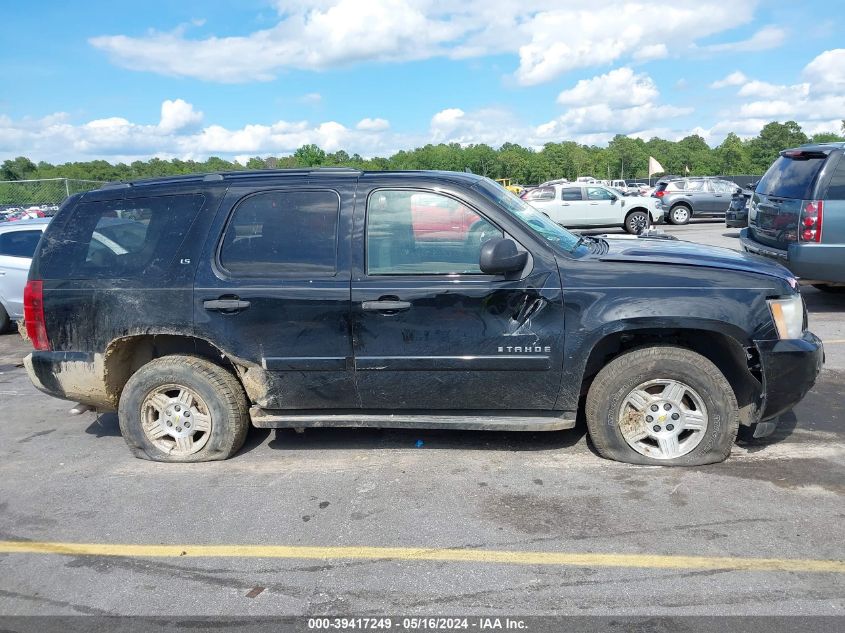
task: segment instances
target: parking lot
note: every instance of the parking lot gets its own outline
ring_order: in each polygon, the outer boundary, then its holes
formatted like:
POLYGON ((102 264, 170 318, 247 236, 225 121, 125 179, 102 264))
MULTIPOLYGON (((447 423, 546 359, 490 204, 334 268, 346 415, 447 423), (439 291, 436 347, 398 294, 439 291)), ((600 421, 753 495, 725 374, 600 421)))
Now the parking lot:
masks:
MULTIPOLYGON (((845 610, 845 431, 842 424, 845 389, 845 296, 827 295, 810 288, 805 291, 811 329, 826 342, 826 366, 814 390, 784 419, 775 435, 736 447, 726 463, 686 469, 632 466, 600 459, 591 449, 582 420, 574 430, 545 433, 348 429, 252 430, 242 451, 228 462, 170 465, 133 459, 121 439, 115 414, 70 416, 70 404, 41 394, 30 385, 20 362, 29 347, 15 334, 0 336, 0 612, 6 614, 260 615, 271 614, 743 614, 841 615, 845 610)), ((683 239, 737 249, 739 232, 712 221, 665 229, 683 239)))

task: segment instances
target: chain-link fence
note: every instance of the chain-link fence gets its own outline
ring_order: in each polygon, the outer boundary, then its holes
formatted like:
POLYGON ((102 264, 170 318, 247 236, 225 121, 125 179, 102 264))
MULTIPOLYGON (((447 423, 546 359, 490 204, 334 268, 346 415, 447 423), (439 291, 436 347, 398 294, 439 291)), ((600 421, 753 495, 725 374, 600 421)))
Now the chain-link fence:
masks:
POLYGON ((100 181, 60 178, 51 179, 0 181, 0 214, 6 215, 13 212, 36 208, 50 215, 49 211, 55 211, 61 203, 72 194, 97 188, 104 183, 100 181))

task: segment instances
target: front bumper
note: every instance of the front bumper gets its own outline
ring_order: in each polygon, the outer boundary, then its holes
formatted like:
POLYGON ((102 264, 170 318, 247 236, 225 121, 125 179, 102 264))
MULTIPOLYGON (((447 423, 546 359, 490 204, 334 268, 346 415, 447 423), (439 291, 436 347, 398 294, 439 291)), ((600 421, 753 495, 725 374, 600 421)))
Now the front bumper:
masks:
POLYGON ((805 332, 801 339, 769 340, 755 341, 759 356, 762 373, 762 404, 760 410, 760 421, 773 419, 789 410, 799 402, 813 386, 824 362, 824 350, 822 341, 810 332, 805 332))
POLYGON ((116 405, 109 396, 106 388, 103 355, 99 354, 72 352, 49 352, 35 351, 24 357, 24 366, 33 385, 42 392, 57 398, 78 402, 103 410, 114 410, 116 405))

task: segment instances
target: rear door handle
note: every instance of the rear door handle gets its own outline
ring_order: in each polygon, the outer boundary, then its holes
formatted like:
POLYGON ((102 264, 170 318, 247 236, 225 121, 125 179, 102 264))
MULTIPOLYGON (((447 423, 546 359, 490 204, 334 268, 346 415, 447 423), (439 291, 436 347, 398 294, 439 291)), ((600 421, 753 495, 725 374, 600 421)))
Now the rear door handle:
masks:
POLYGON ((411 303, 406 301, 394 300, 378 300, 374 301, 364 301, 361 308, 365 311, 394 312, 407 310, 411 308, 411 303))
POLYGON ((234 298, 228 299, 204 300, 203 306, 206 310, 234 312, 244 310, 250 306, 250 302, 234 298))

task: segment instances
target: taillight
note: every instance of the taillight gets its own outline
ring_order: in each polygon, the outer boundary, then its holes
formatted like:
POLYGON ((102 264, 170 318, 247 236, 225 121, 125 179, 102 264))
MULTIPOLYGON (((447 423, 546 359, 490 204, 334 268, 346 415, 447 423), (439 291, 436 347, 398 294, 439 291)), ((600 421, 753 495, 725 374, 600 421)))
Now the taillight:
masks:
POLYGON ((661 198, 665 195, 665 190, 658 190, 660 191, 656 191, 654 194, 656 197, 661 198))
POLYGON ((800 240, 810 242, 821 242, 823 218, 823 201, 820 200, 816 201, 804 201, 802 204, 801 218, 799 231, 800 231, 800 240))
POLYGON ((24 291, 24 317, 27 334, 32 343, 35 350, 42 351, 50 350, 50 344, 47 335, 44 313, 43 298, 43 282, 39 280, 31 280, 27 282, 24 291))

